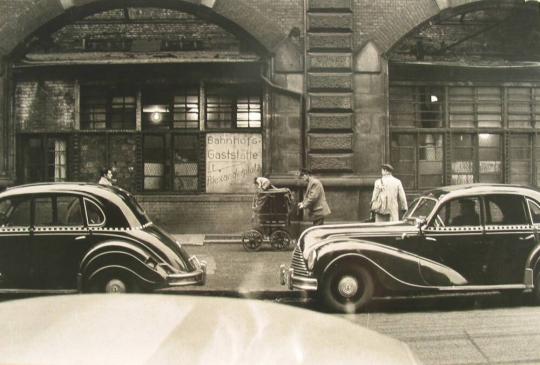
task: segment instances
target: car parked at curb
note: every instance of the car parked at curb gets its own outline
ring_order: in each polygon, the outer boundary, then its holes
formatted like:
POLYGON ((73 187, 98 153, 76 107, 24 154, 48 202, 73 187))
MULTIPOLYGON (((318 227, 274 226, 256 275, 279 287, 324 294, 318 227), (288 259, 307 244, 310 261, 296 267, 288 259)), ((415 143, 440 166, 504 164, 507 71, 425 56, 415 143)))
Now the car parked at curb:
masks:
POLYGON ((533 292, 536 300, 540 302, 540 190, 522 186, 495 184, 471 184, 443 187, 429 191, 414 200, 401 222, 330 225, 311 227, 302 233, 294 250, 290 267, 281 266, 281 282, 290 288, 313 292, 329 309, 344 312, 360 311, 375 295, 492 291, 533 292))
POLYGON ((81 183, 40 183, 10 188, 0 194, 0 292, 22 293, 27 292, 129 292, 148 291, 164 287, 205 284, 206 266, 194 256, 189 256, 180 243, 164 230, 152 223, 144 211, 130 193, 118 187, 81 183))

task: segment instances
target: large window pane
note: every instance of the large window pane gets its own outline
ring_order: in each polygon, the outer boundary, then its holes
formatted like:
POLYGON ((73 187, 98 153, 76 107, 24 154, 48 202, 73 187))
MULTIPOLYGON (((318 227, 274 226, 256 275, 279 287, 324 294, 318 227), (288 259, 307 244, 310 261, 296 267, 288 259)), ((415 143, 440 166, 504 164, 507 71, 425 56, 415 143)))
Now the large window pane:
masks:
POLYGON ((398 127, 414 127, 416 124, 417 115, 416 115, 414 87, 398 86, 390 87, 390 104, 389 108, 390 116, 390 125, 398 127))
POLYGON ((534 135, 535 142, 534 147, 535 145, 534 153, 536 168, 536 185, 540 187, 540 135, 536 135, 535 137, 534 135))
POLYGON ((420 188, 438 187, 444 183, 443 164, 443 136, 440 134, 419 134, 418 153, 419 158, 418 165, 418 171, 419 175, 418 186, 420 188))
POLYGON ((61 139, 50 139, 46 142, 48 142, 47 158, 48 176, 49 180, 58 182, 61 181, 66 181, 67 173, 67 145, 65 140, 61 139))
POLYGON ((262 101, 260 87, 252 85, 214 85, 207 88, 206 105, 206 129, 231 129, 260 128, 262 124, 262 101))
POLYGON ((20 176, 23 182, 30 183, 30 182, 53 181, 67 181, 67 141, 63 138, 49 137, 45 135, 27 138, 20 138, 22 148, 23 156, 20 176))
POLYGON ((82 85, 81 90, 80 102, 81 108, 81 129, 104 129, 108 128, 115 129, 135 129, 136 119, 136 92, 134 87, 119 87, 108 85, 82 85))
POLYGON ((451 127, 474 127, 475 125, 474 99, 475 100, 474 88, 470 87, 451 87, 448 89, 449 99, 449 118, 451 127))
POLYGON ((451 176, 451 184, 465 184, 474 182, 474 140, 473 135, 467 134, 457 134, 452 136, 452 147, 451 176))
POLYGON ((198 175, 199 167, 198 158, 199 154, 198 145, 198 135, 174 135, 174 190, 182 192, 197 191, 198 187, 198 175))
POLYGON ((436 127, 442 127, 444 118, 443 117, 444 94, 443 89, 438 87, 420 86, 415 87, 403 86, 390 87, 390 121, 392 126, 413 127, 431 128, 436 127))
POLYGON ((232 95, 229 94, 232 92, 222 88, 215 88, 213 89, 209 89, 206 100, 206 125, 208 129, 233 128, 233 120, 234 100, 232 95))
POLYGON ((510 149, 509 154, 510 166, 509 183, 527 185, 531 183, 532 173, 532 145, 530 136, 524 134, 522 135, 514 135, 510 136, 510 149))
POLYGON ((483 133, 478 135, 479 149, 479 181, 489 183, 499 183, 503 182, 502 177, 502 163, 501 136, 493 134, 485 134, 483 133))
POLYGON ((173 128, 178 128, 183 129, 190 128, 199 129, 199 97, 197 89, 188 89, 186 90, 176 90, 173 99, 173 128))
POLYGON ((508 88, 507 92, 508 98, 507 106, 508 114, 508 126, 511 128, 528 128, 532 126, 532 119, 531 88, 508 88))
POLYGON ((237 107, 236 111, 237 127, 240 128, 261 128, 261 119, 262 115, 261 108, 261 100, 259 96, 242 96, 237 99, 237 107))
POLYGON ((81 109, 81 115, 80 120, 82 129, 106 129, 108 98, 102 89, 97 87, 82 86, 80 99, 81 109))
POLYGON ((146 135, 144 138, 143 154, 144 164, 144 190, 154 191, 165 190, 165 185, 166 168, 165 161, 165 136, 160 136, 146 135))
POLYGON ((392 163, 395 168, 395 175, 399 177, 403 184, 404 188, 412 189, 416 187, 415 181, 416 173, 415 153, 416 147, 416 139, 414 134, 396 134, 391 135, 391 159, 392 163))
POLYGON ((136 99, 135 95, 130 95, 125 92, 119 91, 115 91, 111 98, 111 112, 110 129, 134 129, 136 118, 136 99))
POLYGON ((169 90, 163 90, 163 86, 159 88, 145 88, 142 93, 142 124, 144 129, 169 129, 171 120, 171 107, 172 95, 169 90))
POLYGON ((502 97, 501 88, 495 87, 479 87, 476 89, 477 95, 477 109, 478 127, 490 127, 494 128, 502 126, 502 97))

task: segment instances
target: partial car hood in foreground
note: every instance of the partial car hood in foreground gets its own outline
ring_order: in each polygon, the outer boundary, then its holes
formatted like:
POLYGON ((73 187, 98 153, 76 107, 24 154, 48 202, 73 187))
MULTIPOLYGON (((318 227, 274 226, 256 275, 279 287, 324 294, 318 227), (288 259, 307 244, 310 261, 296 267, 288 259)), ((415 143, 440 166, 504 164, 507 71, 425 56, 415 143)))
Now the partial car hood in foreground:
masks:
POLYGON ((353 364, 418 364, 407 345, 342 319, 306 310, 265 302, 237 299, 159 295, 76 295, 18 300, 0 304, 0 321, 2 328, 0 335, 0 363, 14 365, 48 364, 52 365, 73 364, 250 364, 353 364))

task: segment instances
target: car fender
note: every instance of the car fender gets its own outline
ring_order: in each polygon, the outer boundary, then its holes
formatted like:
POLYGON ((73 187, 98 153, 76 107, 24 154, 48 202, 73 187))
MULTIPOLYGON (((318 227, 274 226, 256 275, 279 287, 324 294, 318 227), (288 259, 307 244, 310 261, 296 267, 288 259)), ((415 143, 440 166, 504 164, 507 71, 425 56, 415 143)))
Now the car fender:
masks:
POLYGON ((435 288, 440 286, 463 285, 468 282, 461 275, 451 268, 414 254, 391 247, 365 240, 339 239, 320 247, 317 257, 317 261, 314 270, 318 276, 323 276, 332 266, 345 259, 357 260, 369 266, 377 276, 381 285, 388 289, 424 289, 435 288))
POLYGON ((535 273, 540 270, 540 245, 536 245, 531 251, 526 262, 525 269, 525 273, 524 278, 525 284, 532 287, 534 284, 534 279, 535 273))
POLYGON ((157 262, 149 252, 138 246, 126 241, 116 240, 109 240, 95 245, 87 252, 81 261, 80 266, 80 271, 83 287, 95 279, 99 276, 107 273, 122 272, 136 278, 145 283, 151 285, 157 285, 166 281, 166 273, 164 269, 157 264, 157 262))

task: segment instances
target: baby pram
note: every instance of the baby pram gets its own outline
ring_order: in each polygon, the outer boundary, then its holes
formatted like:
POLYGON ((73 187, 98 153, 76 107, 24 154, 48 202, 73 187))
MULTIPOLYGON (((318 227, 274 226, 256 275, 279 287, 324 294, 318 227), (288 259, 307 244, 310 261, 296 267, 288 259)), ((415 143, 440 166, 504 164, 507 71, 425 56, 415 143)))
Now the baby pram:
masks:
POLYGON ((257 251, 261 248, 263 241, 269 241, 272 248, 279 250, 285 250, 290 247, 292 239, 288 230, 290 221, 289 215, 293 206, 293 199, 291 191, 286 188, 273 188, 266 190, 259 190, 255 193, 252 204, 252 229, 243 233, 242 240, 244 248, 248 251, 257 251))

